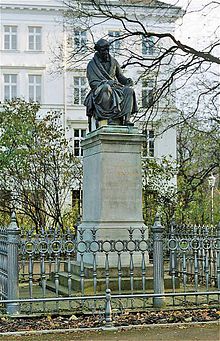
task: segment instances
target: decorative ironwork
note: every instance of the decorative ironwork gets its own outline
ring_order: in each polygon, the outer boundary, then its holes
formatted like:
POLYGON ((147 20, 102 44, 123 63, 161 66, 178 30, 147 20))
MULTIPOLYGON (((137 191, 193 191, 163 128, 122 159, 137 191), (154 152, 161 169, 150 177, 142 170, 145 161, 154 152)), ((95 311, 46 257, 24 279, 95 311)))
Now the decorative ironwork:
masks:
POLYGON ((165 302, 174 305, 179 304, 180 297, 184 298, 181 304, 199 304, 202 291, 205 295, 207 304, 220 299, 220 225, 211 228, 198 226, 178 226, 172 220, 169 233, 165 233, 158 216, 150 232, 152 238, 148 238, 148 232, 146 227, 123 229, 123 237, 117 240, 103 239, 99 238, 99 230, 95 227, 88 231, 78 228, 77 239, 74 231, 68 229, 64 234, 58 229, 44 228, 38 236, 34 231, 22 232, 19 238, 20 232, 16 225, 15 215, 9 227, 0 229, 0 291, 2 302, 7 302, 6 307, 7 312, 11 314, 19 311, 19 302, 23 302, 18 296, 18 268, 19 270, 19 281, 26 289, 25 296, 30 300, 25 305, 26 312, 31 313, 35 311, 35 303, 40 296, 42 304, 38 303, 37 307, 39 311, 47 311, 52 301, 56 302, 51 309, 56 310, 63 309, 64 302, 69 298, 66 310, 75 307, 97 311, 108 307, 107 317, 111 325, 111 304, 121 311, 127 304, 131 308, 141 304, 144 308, 152 304, 147 298, 153 298, 154 306, 161 306, 165 302), (170 283, 169 296, 164 288, 164 282, 170 283), (103 267, 99 266, 97 260, 101 254, 103 261, 103 267), (90 254, 92 262, 89 266, 85 261, 90 254), (154 280, 154 297, 149 290, 154 280), (153 254, 153 263, 149 258, 149 253, 153 254), (102 296, 102 301, 98 302, 99 292, 102 296), (60 300, 60 295, 65 296, 65 301, 60 300), (126 258, 126 267, 123 263, 126 258), (135 298, 138 292, 139 298, 135 298), (111 299, 117 296, 116 300, 111 299))

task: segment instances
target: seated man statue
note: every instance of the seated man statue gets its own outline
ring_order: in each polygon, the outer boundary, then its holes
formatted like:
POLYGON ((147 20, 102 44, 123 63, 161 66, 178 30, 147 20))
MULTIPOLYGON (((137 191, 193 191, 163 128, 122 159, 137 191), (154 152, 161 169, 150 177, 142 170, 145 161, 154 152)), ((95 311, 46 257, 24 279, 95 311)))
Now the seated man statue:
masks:
POLYGON ((87 77, 91 89, 85 100, 84 104, 87 108, 87 114, 90 124, 90 131, 91 129, 91 118, 94 117, 96 121, 107 120, 109 124, 113 124, 134 125, 130 121, 130 116, 137 111, 137 105, 135 93, 132 87, 133 83, 132 79, 124 76, 117 60, 109 54, 109 49, 110 43, 104 39, 99 39, 95 45, 95 50, 97 51, 92 59, 88 64, 87 69, 87 77))

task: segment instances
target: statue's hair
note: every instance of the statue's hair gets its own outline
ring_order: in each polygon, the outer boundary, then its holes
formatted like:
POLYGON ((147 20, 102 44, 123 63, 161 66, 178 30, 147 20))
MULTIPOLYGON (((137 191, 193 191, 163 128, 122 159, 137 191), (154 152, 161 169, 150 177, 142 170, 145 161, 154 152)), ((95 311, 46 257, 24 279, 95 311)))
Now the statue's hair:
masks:
POLYGON ((106 47, 104 46, 109 47, 110 45, 110 43, 106 40, 104 39, 100 39, 95 43, 94 48, 97 52, 98 51, 100 47, 106 47))

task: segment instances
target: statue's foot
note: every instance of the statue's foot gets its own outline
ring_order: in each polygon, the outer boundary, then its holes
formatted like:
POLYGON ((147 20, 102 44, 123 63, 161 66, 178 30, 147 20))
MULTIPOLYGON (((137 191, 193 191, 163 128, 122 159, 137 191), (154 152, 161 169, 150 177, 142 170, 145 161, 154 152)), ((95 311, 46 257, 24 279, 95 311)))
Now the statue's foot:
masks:
POLYGON ((115 119, 108 119, 108 124, 111 125, 120 125, 120 124, 119 120, 115 119))
POLYGON ((125 121, 124 125, 129 126, 134 126, 134 123, 133 123, 129 121, 125 121))

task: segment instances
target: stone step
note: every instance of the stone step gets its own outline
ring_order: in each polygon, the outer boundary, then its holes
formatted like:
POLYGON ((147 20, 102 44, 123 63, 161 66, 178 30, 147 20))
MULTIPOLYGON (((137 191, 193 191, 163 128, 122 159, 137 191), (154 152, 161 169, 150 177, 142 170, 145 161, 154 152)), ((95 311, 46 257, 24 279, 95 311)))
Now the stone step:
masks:
MULTIPOLYGON (((61 287, 63 292, 68 295, 68 279, 69 277, 67 272, 59 272, 59 291, 61 294, 61 287), (64 287, 67 290, 63 290, 64 287)), ((81 292, 81 280, 80 276, 71 273, 71 290, 74 292, 81 292)), ((84 278, 84 294, 94 294, 94 278, 84 278)), ((131 290, 131 277, 121 277, 121 289, 123 293, 130 292, 131 290)), ((106 278, 97 278, 96 289, 96 293, 104 293, 106 289, 106 278)), ((114 292, 118 292, 118 277, 109 277, 109 288, 114 292)), ((142 277, 133 277, 133 287, 135 292, 142 290, 142 277)), ((55 290, 55 273, 51 273, 50 279, 47 283, 47 288, 51 290, 55 290)), ((145 290, 153 290, 153 277, 146 277, 145 282, 145 290)), ((164 283, 166 289, 171 289, 172 285, 171 276, 165 276, 164 283)), ((180 287, 179 286, 179 281, 177 277, 176 282, 176 288, 180 287)))
MULTIPOLYGON (((81 269, 80 266, 80 262, 78 261, 71 261, 70 264, 70 272, 79 276, 80 276, 81 269)), ((94 272, 92 264, 88 264, 84 263, 84 274, 85 278, 93 278, 93 272, 94 272)), ((153 265, 149 263, 146 267, 145 272, 146 277, 152 277, 153 275, 153 265)), ((99 267, 96 270, 97 278, 105 278, 106 269, 99 267)), ((118 268, 116 267, 112 267, 108 270, 109 274, 109 277, 118 277, 118 268)), ((140 266, 134 268, 133 273, 134 277, 142 277, 142 271, 140 266)), ((121 272, 123 277, 130 277, 130 268, 128 267, 122 267, 121 272)), ((68 262, 64 262, 64 271, 68 273, 68 262)))
MULTIPOLYGON (((66 296, 68 297, 69 295, 68 288, 65 286, 63 286, 59 284, 59 288, 58 291, 59 295, 66 296)), ((46 283, 46 288, 51 291, 54 292, 56 292, 56 287, 54 282, 50 280, 49 279, 46 283)))
MULTIPOLYGON (((59 295, 61 295, 67 297, 69 296, 69 292, 67 287, 65 286, 59 285, 59 289, 58 291, 59 295)), ((46 284, 47 289, 51 291, 56 292, 56 290, 55 283, 51 281, 47 281, 47 286, 46 284)), ((85 291, 85 295, 93 295, 95 291, 86 289, 85 291)), ((71 294, 72 297, 73 295, 73 294, 80 297, 81 296, 81 292, 80 291, 78 292, 72 291, 71 294)), ((98 292, 95 294, 101 295, 105 295, 105 291, 101 291, 103 292, 98 292)), ((135 292, 136 294, 141 293, 143 293, 143 290, 135 290, 135 292)), ((124 294, 131 294, 131 290, 126 290, 127 291, 122 293, 124 294)), ((118 294, 118 290, 112 291, 111 290, 111 294, 118 294)), ((151 293, 153 293, 153 291, 154 290, 150 289, 146 292, 151 293)))

